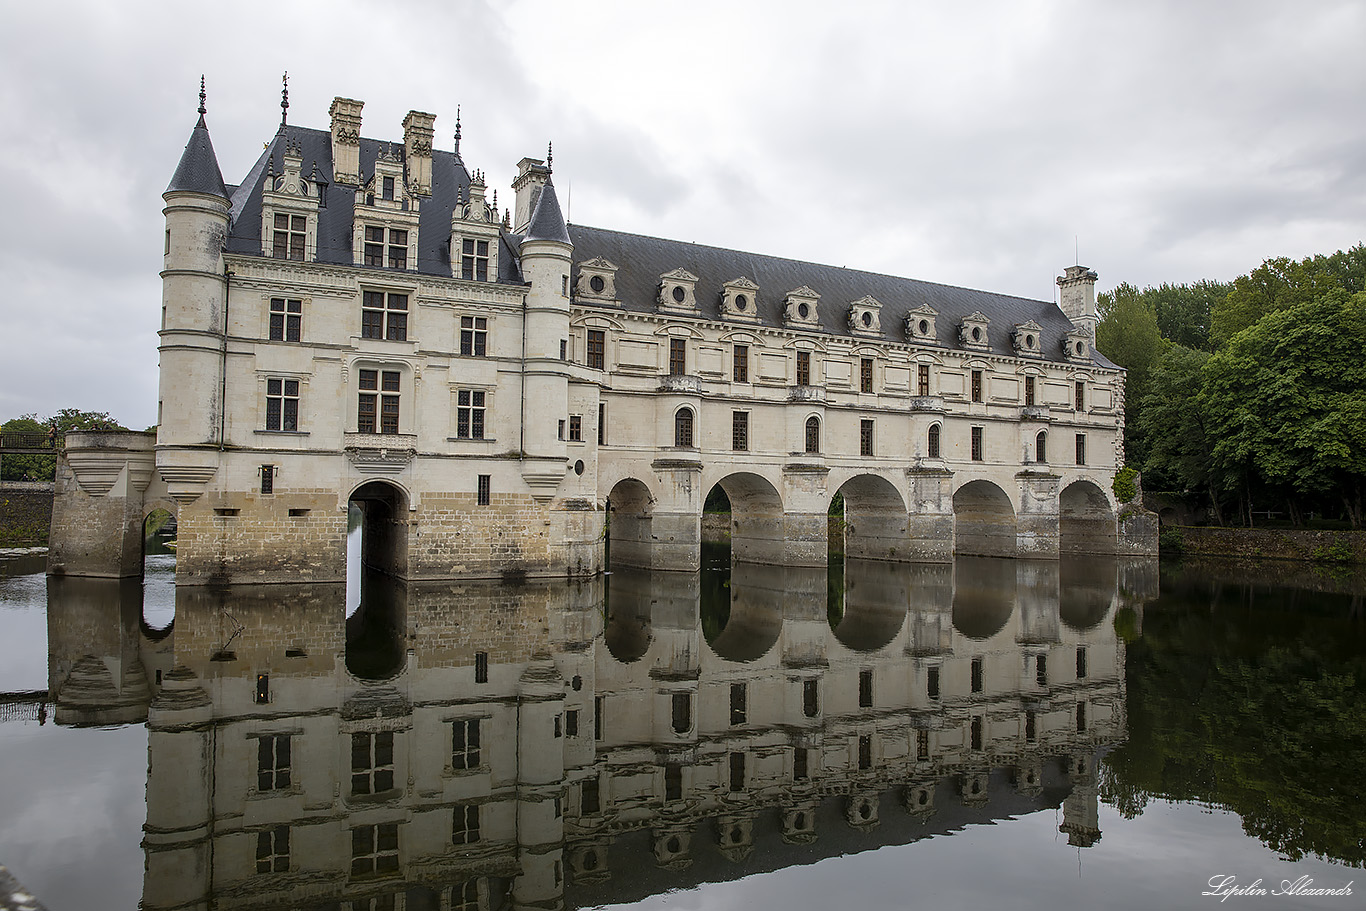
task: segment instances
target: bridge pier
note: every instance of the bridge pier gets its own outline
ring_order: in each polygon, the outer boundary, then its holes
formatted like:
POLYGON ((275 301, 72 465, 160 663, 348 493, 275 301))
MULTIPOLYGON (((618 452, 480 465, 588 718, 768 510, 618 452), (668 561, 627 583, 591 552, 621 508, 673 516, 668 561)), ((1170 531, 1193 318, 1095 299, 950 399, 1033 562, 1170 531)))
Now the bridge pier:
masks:
POLYGON ((141 576, 143 560, 143 495, 154 472, 154 434, 131 432, 74 432, 66 434, 64 450, 58 454, 49 545, 48 572, 53 575, 112 577, 141 576))
POLYGON ((1016 475, 1020 485, 1020 509, 1016 519, 1016 536, 1017 556, 1058 559, 1060 552, 1059 476, 1050 472, 1025 469, 1016 475))
POLYGON ((904 559, 911 562, 952 564, 955 546, 955 521, 952 490, 952 472, 942 467, 917 467, 906 470, 909 486, 909 513, 907 517, 905 538, 906 546, 904 559))

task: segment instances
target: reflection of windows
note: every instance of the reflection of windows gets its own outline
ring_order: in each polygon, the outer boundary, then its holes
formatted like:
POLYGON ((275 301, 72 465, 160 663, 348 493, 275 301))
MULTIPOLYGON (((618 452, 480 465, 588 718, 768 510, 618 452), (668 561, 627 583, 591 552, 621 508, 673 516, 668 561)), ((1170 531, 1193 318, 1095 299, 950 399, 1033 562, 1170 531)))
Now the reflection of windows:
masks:
POLYGON ((487 343, 487 317, 461 317, 460 342, 460 354, 466 356, 485 356, 487 343))
POLYGON ((463 439, 483 439, 485 431, 485 411, 486 393, 481 390, 458 390, 457 395, 457 410, 456 437, 463 439))
POLYGON ((286 825, 274 827, 257 833, 256 873, 288 872, 290 860, 290 828, 286 825))
POLYGON ((866 708, 873 706, 873 671, 870 669, 860 670, 859 679, 859 707, 866 708))
POLYGON ((1087 717, 1086 710, 1087 704, 1084 702, 1078 702, 1076 709, 1076 730, 1080 733, 1085 732, 1087 728, 1087 717))
POLYGON ((665 801, 679 801, 682 797, 682 768, 680 764, 670 763, 665 766, 665 801))
POLYGON ((917 761, 928 761, 930 757, 929 746, 929 729, 921 728, 917 730, 917 761))
POLYGON ((479 911, 482 907, 479 898, 479 880, 469 880, 451 887, 451 896, 450 911, 479 911))
POLYGON ((580 801, 580 812, 585 815, 592 815, 600 812, 600 786, 598 777, 591 777, 584 780, 581 786, 580 801))
POLYGON ((691 695, 686 693, 674 693, 672 697, 672 726, 675 733, 680 734, 686 734, 692 728, 691 711, 691 695))
POLYGON ((475 683, 488 683, 488 653, 483 651, 476 652, 475 659, 475 683))
POLYGON ((407 339, 408 294, 373 291, 364 291, 363 295, 362 322, 362 338, 396 340, 403 341, 407 339))
POLYGON ((351 790, 354 795, 374 794, 392 790, 394 786, 394 732, 352 732, 351 790))
POLYGON ((805 429, 805 452, 812 454, 819 453, 820 449, 820 420, 815 416, 810 416, 806 422, 805 429))
POLYGON ((1038 686, 1045 687, 1048 685, 1048 679, 1046 659, 1046 655, 1041 654, 1036 656, 1036 682, 1038 686))
POLYGON ((301 340, 301 319, 302 301, 294 299, 272 298, 270 302, 269 329, 269 339, 296 342, 301 340))
POLYGON ((565 717, 565 733, 567 737, 577 737, 579 733, 579 710, 575 709, 566 710, 565 717))
POLYGON ((806 717, 816 717, 819 712, 819 704, 818 681, 814 679, 808 679, 803 681, 803 710, 806 717))
POLYGON ((694 423, 692 410, 686 407, 680 409, 675 415, 675 439, 674 443, 675 447, 691 448, 694 444, 694 423))
POLYGON ((277 734, 258 737, 258 791, 287 790, 291 785, 291 734, 277 734))
POLYGON ((732 683, 730 687, 730 725, 740 725, 746 723, 747 709, 747 688, 745 683, 732 683))
POLYGON ((743 752, 730 752, 729 757, 729 791, 736 792, 744 790, 745 784, 745 774, 746 758, 743 752))
POLYGON ((871 735, 862 735, 859 737, 858 750, 858 766, 860 770, 869 770, 872 766, 872 740, 871 735))
POLYGON ((596 369, 605 369, 605 331, 589 329, 587 335, 586 362, 588 367, 596 369))
POLYGON ((811 362, 809 351, 798 351, 796 354, 796 385, 803 386, 811 384, 811 372, 810 368, 811 362))
POLYGON ((480 743, 480 719, 463 719, 452 722, 453 737, 452 742, 452 768, 457 770, 474 769, 479 767, 481 762, 480 743))
POLYGON ((380 823, 380 824, 352 827, 352 858, 351 873, 354 876, 398 871, 398 823, 380 823))
POLYGON ((294 379, 268 378, 267 383, 265 430, 274 431, 286 431, 293 432, 298 430, 299 381, 294 379))
POLYGON ((983 724, 981 716, 973 716, 971 720, 970 735, 971 750, 981 750, 983 743, 983 724))
POLYGON ((927 435, 927 455, 929 458, 936 459, 941 457, 941 425, 936 423, 929 427, 927 435))
POLYGON ((793 772, 794 780, 806 780, 809 776, 809 763, 808 749, 799 747, 794 749, 793 772))
POLYGON ((1036 715, 1033 710, 1027 710, 1025 720, 1025 738, 1027 742, 1035 742, 1037 736, 1036 715))
POLYGON ((983 691, 983 659, 979 657, 972 659, 971 666, 971 691, 975 694, 983 691))
POLYGON ((594 702, 594 736, 595 740, 603 740, 605 697, 601 696, 596 696, 594 702))
POLYGON ((305 249, 307 218, 301 215, 291 215, 276 213, 273 219, 272 258, 300 261, 305 260, 305 249))
POLYGON ((455 845, 471 844, 480 841, 480 804, 466 804, 455 806, 453 810, 452 841, 455 845))
POLYGON ((360 369, 359 374, 358 420, 357 425, 358 432, 367 433, 398 434, 399 430, 399 402, 400 372, 360 369))
POLYGON ((1087 656, 1087 652, 1085 647, 1078 647, 1076 651, 1076 678, 1081 679, 1088 677, 1087 656))
POLYGON ((927 669, 927 694, 929 699, 939 699, 940 695, 940 670, 938 666, 932 666, 927 669))

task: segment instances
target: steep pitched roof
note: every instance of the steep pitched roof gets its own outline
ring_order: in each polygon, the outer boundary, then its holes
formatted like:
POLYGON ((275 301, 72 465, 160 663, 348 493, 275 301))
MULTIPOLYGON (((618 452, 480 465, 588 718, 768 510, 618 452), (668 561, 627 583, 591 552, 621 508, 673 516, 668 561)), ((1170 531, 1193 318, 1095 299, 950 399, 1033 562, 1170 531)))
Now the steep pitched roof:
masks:
POLYGON ((570 237, 557 197, 552 180, 547 180, 539 195, 524 238, 524 242, 543 240, 556 241, 567 244, 571 243, 570 237))
MULTIPOLYGON (((681 267, 696 276, 700 317, 720 320, 719 301, 722 284, 744 276, 758 284, 758 315, 761 326, 783 327, 783 305, 788 292, 807 286, 821 295, 817 308, 820 332, 839 336, 869 338, 850 331, 847 322, 849 305, 868 295, 880 302, 881 335, 868 341, 905 342, 903 322, 907 313, 926 304, 937 312, 935 323, 937 345, 947 350, 961 350, 958 333, 961 320, 979 310, 989 318, 989 354, 1015 356, 1010 330, 1032 319, 1040 328, 1043 361, 1064 362, 1063 337, 1075 327, 1055 303, 863 271, 577 225, 568 227, 577 264, 601 257, 619 266, 615 279, 618 299, 625 310, 654 313, 661 275, 681 267)), ((1115 366, 1096 352, 1095 363, 1103 368, 1115 366)))
POLYGON ((222 177, 202 111, 198 121, 192 132, 177 167, 165 192, 196 192, 228 199, 228 193, 222 177))

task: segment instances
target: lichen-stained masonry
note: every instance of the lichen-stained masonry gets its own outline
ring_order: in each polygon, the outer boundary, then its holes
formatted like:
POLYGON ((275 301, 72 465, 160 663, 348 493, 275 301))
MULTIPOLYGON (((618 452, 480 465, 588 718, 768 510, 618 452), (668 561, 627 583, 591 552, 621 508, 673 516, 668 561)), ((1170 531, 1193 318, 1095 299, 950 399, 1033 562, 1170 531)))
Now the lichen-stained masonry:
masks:
MULTIPOLYGON (((130 496, 120 515, 171 502, 179 519, 178 579, 183 582, 334 580, 345 576, 345 516, 353 499, 366 513, 368 561, 408 578, 592 575, 603 569, 609 528, 613 563, 679 569, 698 567, 701 511, 708 491, 719 484, 731 500, 733 553, 741 560, 824 566, 828 507, 843 493, 847 554, 871 559, 945 562, 958 553, 1055 557, 1062 551, 1146 551, 1156 543, 1122 529, 1110 484, 1121 457, 1123 372, 1093 349, 1095 272, 1073 265, 1058 281, 1063 305, 565 223, 547 155, 519 161, 508 210, 459 152, 435 149, 434 115, 410 111, 399 143, 361 139, 362 102, 337 98, 329 131, 282 124, 254 167, 237 186, 222 181, 203 112, 167 191, 160 401, 153 470, 102 494, 82 479, 93 464, 118 474, 119 448, 91 437, 68 446, 67 515, 80 513, 84 497, 130 496)), ((58 503, 52 560, 54 572, 90 573, 80 526, 65 521, 58 503)), ((146 464, 145 445, 131 444, 129 464, 146 464)))

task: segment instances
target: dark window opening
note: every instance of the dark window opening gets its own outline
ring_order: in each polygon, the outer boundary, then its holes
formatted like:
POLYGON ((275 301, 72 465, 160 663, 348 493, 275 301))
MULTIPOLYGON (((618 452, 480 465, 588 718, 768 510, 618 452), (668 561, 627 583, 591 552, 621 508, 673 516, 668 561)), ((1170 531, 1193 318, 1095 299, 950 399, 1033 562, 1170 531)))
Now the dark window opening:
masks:
POLYGON ((973 658, 971 662, 971 692, 975 693, 979 693, 983 691, 983 658, 973 658))
POLYGON ((270 302, 269 329, 269 340, 297 342, 301 340, 301 323, 302 301, 293 299, 272 298, 270 302))
POLYGON ((748 383, 748 346, 736 344, 733 349, 733 379, 735 382, 748 383))
POLYGON ((858 766, 860 770, 867 770, 872 768, 872 739, 871 735, 862 735, 859 737, 858 750, 858 766))
POLYGON ((862 708, 868 708, 873 706, 873 671, 870 669, 860 670, 859 679, 859 706, 862 708))
POLYGON ((487 683, 489 678, 488 663, 488 653, 481 651, 476 653, 475 658, 475 683, 487 683))
POLYGON ((730 725, 741 725, 746 723, 747 709, 747 689, 745 683, 732 683, 730 687, 730 725))
POLYGON ((816 717, 819 712, 818 685, 818 681, 814 679, 803 680, 803 710, 806 717, 812 718, 816 717))
POLYGON ((874 391, 874 361, 870 358, 862 358, 860 362, 860 391, 864 393, 870 393, 874 391))
POLYGON ((745 772, 746 758, 743 752, 731 752, 729 756, 729 790, 733 792, 743 791, 745 786, 745 772))
POLYGON ((394 734, 390 731, 372 733, 352 732, 351 792, 355 795, 377 794, 392 790, 394 786, 394 734))
POLYGON ((927 456, 933 459, 937 459, 941 457, 941 425, 937 424, 932 424, 928 430, 927 435, 927 456))
POLYGON ((737 411, 733 413, 732 432, 732 447, 734 451, 749 451, 749 413, 737 411))
POLYGON ((870 457, 874 455, 874 421, 870 419, 864 419, 860 421, 860 455, 870 457))
POLYGON ((672 697, 672 727, 675 733, 682 735, 690 731, 692 726, 691 713, 691 695, 686 693, 675 693, 672 697))
POLYGON ((491 475, 477 475, 477 505, 486 506, 491 504, 491 475))

